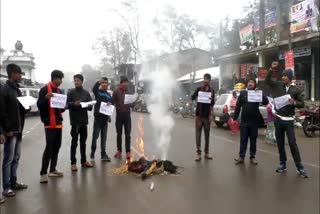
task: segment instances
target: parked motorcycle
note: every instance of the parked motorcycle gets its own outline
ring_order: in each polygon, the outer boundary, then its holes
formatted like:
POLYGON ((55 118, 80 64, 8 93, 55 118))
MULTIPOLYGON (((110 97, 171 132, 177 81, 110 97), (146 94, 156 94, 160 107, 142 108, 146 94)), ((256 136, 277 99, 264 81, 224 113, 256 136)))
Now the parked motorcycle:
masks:
POLYGON ((196 105, 193 103, 186 102, 183 106, 179 107, 181 108, 179 109, 182 116, 184 118, 189 117, 187 116, 194 117, 195 115, 196 109, 196 105))
POLYGON ((306 110, 303 113, 305 117, 305 118, 302 125, 303 127, 304 134, 308 137, 312 137, 314 136, 316 131, 320 131, 320 114, 319 105, 317 104, 313 106, 313 108, 306 110))

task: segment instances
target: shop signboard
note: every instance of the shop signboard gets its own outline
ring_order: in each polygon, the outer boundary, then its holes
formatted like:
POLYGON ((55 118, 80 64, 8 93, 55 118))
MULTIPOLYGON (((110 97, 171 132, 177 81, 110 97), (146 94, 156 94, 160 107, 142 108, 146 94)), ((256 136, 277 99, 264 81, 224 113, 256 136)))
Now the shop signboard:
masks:
MULTIPOLYGON (((306 56, 311 56, 311 47, 309 46, 304 46, 302 47, 297 47, 293 49, 294 54, 294 58, 306 56)), ((285 59, 285 52, 283 52, 279 54, 279 60, 281 60, 285 59)))
POLYGON ((251 24, 246 26, 242 28, 241 27, 239 34, 240 34, 240 38, 241 44, 246 44, 244 43, 252 42, 253 40, 253 24, 251 24))
POLYGON ((285 69, 292 69, 294 72, 294 53, 291 49, 289 52, 288 50, 285 54, 285 69))

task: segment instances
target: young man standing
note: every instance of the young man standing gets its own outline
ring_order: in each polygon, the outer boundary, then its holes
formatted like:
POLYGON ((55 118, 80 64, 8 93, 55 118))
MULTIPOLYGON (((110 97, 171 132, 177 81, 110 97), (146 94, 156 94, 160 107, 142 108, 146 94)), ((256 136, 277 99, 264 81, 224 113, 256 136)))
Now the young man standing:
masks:
POLYGON ((99 112, 100 108, 101 102, 108 103, 112 103, 112 97, 108 92, 108 78, 104 77, 102 77, 100 81, 96 82, 92 90, 95 96, 96 102, 94 109, 94 121, 93 132, 90 158, 93 159, 95 158, 96 144, 98 138, 101 131, 101 160, 104 161, 110 162, 111 160, 107 154, 106 151, 107 132, 108 128, 108 124, 111 120, 112 119, 108 116, 99 112))
MULTIPOLYGON (((255 79, 249 79, 247 85, 247 89, 240 92, 240 94, 237 101, 233 119, 236 120, 238 119, 241 109, 242 111, 241 115, 240 136, 240 147, 239 158, 234 160, 236 164, 240 164, 244 163, 244 161, 247 149, 248 139, 250 139, 250 162, 255 165, 259 164, 258 163, 255 158, 256 154, 256 145, 258 134, 258 129, 259 125, 263 123, 263 118, 259 110, 259 102, 248 102, 248 91, 256 89, 256 83, 255 79)), ((262 100, 262 105, 267 105, 268 101, 267 97, 263 95, 262 100)))
POLYGON ((61 146, 62 136, 62 130, 63 126, 62 123, 63 119, 62 117, 62 113, 65 109, 52 108, 50 104, 50 100, 53 96, 53 93, 61 94, 59 87, 62 83, 64 76, 63 72, 58 70, 54 70, 51 74, 51 81, 47 85, 40 89, 37 105, 40 111, 41 121, 43 122, 45 129, 46 142, 46 146, 43 154, 42 163, 42 167, 40 173, 41 177, 40 179, 40 183, 48 183, 48 177, 63 177, 63 173, 58 171, 56 168, 58 159, 58 154, 61 146), (50 162, 50 171, 47 177, 47 172, 49 165, 50 162))
POLYGON ((215 103, 215 95, 214 90, 210 87, 211 75, 209 74, 205 74, 203 78, 203 86, 200 87, 196 89, 196 90, 191 97, 192 101, 193 101, 198 97, 199 93, 200 92, 204 92, 211 93, 210 99, 210 103, 203 103, 197 102, 196 115, 196 143, 197 153, 195 161, 200 161, 201 159, 201 139, 202 129, 204 129, 205 141, 205 159, 210 160, 212 160, 212 158, 209 154, 209 142, 210 132, 211 118, 212 108, 215 103))
POLYGON ((279 154, 280 160, 280 164, 276 170, 276 172, 281 173, 287 171, 286 163, 287 159, 285 149, 285 132, 287 135, 288 141, 293 158, 299 175, 304 178, 308 177, 307 173, 302 165, 301 160, 299 149, 296 141, 294 127, 294 122, 295 108, 304 108, 304 103, 303 98, 300 90, 296 86, 292 84, 292 80, 294 75, 292 69, 286 69, 282 74, 282 83, 277 81, 273 81, 271 78, 273 71, 277 69, 278 65, 278 62, 273 62, 271 68, 266 77, 265 81, 273 90, 273 97, 279 97, 285 95, 290 95, 291 98, 288 100, 289 104, 279 109, 275 108, 276 113, 275 124, 275 132, 276 138, 279 154))
POLYGON ((22 96, 18 83, 21 79, 22 73, 21 69, 18 65, 14 64, 8 64, 7 69, 8 79, 6 83, 1 89, 1 102, 6 104, 1 106, 2 110, 2 127, 6 137, 6 143, 4 146, 4 154, 2 167, 3 179, 3 195, 6 197, 11 197, 15 196, 14 190, 26 189, 28 186, 24 184, 17 182, 17 172, 19 161, 21 154, 21 149, 23 126, 24 128, 25 113, 29 110, 25 110, 16 97, 22 96))
POLYGON ((128 84, 129 82, 126 76, 121 76, 120 79, 120 83, 117 89, 114 91, 113 96, 113 103, 115 104, 116 112, 116 119, 117 141, 117 151, 114 156, 115 158, 120 159, 122 154, 122 132, 124 126, 125 136, 125 140, 126 158, 129 159, 131 158, 131 114, 130 105, 128 104, 124 104, 125 98, 125 94, 129 93, 128 92, 128 84))
POLYGON ((86 145, 87 135, 88 115, 88 111, 92 111, 92 105, 87 106, 89 107, 82 108, 80 102, 88 102, 93 101, 88 91, 83 88, 83 83, 84 77, 80 74, 76 74, 74 77, 74 82, 75 88, 70 90, 68 93, 67 100, 68 110, 69 108, 70 122, 72 127, 71 130, 71 135, 72 139, 71 144, 71 153, 70 151, 71 159, 71 171, 77 171, 76 158, 76 152, 78 144, 78 138, 80 134, 80 143, 81 163, 82 167, 88 168, 92 168, 94 166, 89 162, 87 161, 86 156, 86 145))

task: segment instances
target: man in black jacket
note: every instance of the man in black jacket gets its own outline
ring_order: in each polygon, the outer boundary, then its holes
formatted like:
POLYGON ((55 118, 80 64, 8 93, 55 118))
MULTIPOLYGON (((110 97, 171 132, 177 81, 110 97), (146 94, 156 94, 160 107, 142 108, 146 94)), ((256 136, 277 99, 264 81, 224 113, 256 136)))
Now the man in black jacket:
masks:
POLYGON ((87 161, 86 156, 86 145, 87 135, 88 115, 88 111, 92 111, 92 104, 87 107, 82 107, 80 102, 88 102, 93 101, 88 91, 83 88, 83 83, 84 77, 80 74, 74 75, 74 80, 75 88, 70 90, 68 93, 67 100, 70 118, 70 122, 72 127, 71 130, 71 135, 72 139, 71 144, 71 171, 77 171, 76 158, 76 151, 78 143, 78 138, 80 134, 80 143, 81 163, 82 167, 88 168, 92 168, 94 166, 89 162, 87 161))
POLYGON ((50 102, 51 98, 54 96, 53 93, 61 94, 60 88, 58 88, 61 84, 64 76, 63 72, 58 70, 54 70, 51 74, 51 81, 46 85, 40 89, 39 96, 37 103, 38 108, 40 111, 41 121, 43 122, 45 129, 46 142, 46 146, 43 154, 41 171, 40 172, 40 183, 48 183, 48 177, 63 177, 63 173, 58 171, 56 168, 58 159, 58 156, 62 141, 62 123, 63 119, 62 116, 62 112, 64 112, 64 109, 55 108, 51 107, 50 102), (50 163, 50 171, 47 177, 47 171, 50 163))
POLYGON ((28 186, 24 184, 17 182, 17 172, 21 151, 22 134, 23 130, 25 117, 25 113, 27 112, 19 102, 17 97, 22 96, 18 83, 21 79, 22 73, 21 69, 18 65, 14 64, 8 64, 7 69, 8 79, 6 83, 1 89, 1 103, 5 103, 5 105, 1 105, 2 115, 2 126, 6 136, 6 142, 7 142, 4 146, 4 155, 2 168, 3 170, 3 195, 7 197, 15 196, 14 190, 26 189, 28 186))
POLYGON ((210 160, 212 160, 212 158, 209 154, 209 145, 210 129, 212 108, 215 102, 215 95, 214 90, 210 87, 211 75, 209 74, 205 74, 203 78, 203 86, 200 87, 196 89, 196 90, 191 97, 192 101, 194 101, 198 96, 200 92, 205 92, 210 94, 209 102, 205 103, 198 100, 197 104, 196 113, 196 143, 197 153, 195 161, 200 161, 201 159, 201 138, 202 128, 204 128, 205 140, 205 159, 210 160))
POLYGON ((111 120, 109 116, 100 113, 100 110, 101 102, 108 103, 112 104, 112 97, 108 92, 108 78, 104 77, 102 77, 100 81, 96 82, 92 90, 95 96, 96 102, 94 109, 94 121, 93 132, 90 158, 93 159, 95 158, 96 144, 96 142, 99 136, 99 135, 101 131, 101 160, 105 161, 110 162, 111 160, 107 154, 106 152, 106 148, 107 134, 108 124, 111 120))
MULTIPOLYGON (((259 102, 248 102, 248 90, 256 90, 256 83, 255 79, 250 79, 247 84, 247 90, 241 91, 239 97, 238 97, 233 119, 236 120, 238 119, 241 109, 242 111, 241 115, 240 136, 240 147, 239 158, 235 160, 236 164, 240 164, 244 163, 247 147, 248 141, 250 138, 250 162, 255 165, 257 165, 257 162, 255 158, 256 154, 256 143, 258 135, 258 129, 259 125, 263 122, 263 118, 259 110, 259 102)), ((262 104, 267 106, 268 102, 267 97, 263 95, 262 98, 262 104)))
POLYGON ((276 172, 281 173, 287 171, 286 163, 287 159, 285 149, 285 133, 287 134, 289 146, 298 172, 301 177, 307 178, 308 176, 301 162, 300 152, 296 142, 294 127, 294 122, 295 108, 304 108, 304 103, 303 98, 300 90, 296 86, 292 84, 293 75, 293 71, 290 69, 285 70, 282 74, 282 83, 277 81, 273 81, 271 78, 273 70, 279 65, 274 62, 271 68, 266 77, 266 82, 273 89, 272 96, 275 97, 279 97, 285 95, 290 95, 291 98, 287 100, 289 104, 279 109, 275 108, 276 112, 275 127, 275 132, 278 148, 280 160, 280 164, 276 170, 276 172))

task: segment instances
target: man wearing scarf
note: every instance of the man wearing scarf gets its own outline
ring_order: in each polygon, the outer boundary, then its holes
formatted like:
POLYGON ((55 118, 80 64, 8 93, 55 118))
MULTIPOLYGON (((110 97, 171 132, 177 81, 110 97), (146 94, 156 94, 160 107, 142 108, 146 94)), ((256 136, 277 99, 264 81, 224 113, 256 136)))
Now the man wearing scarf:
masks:
POLYGON ((52 108, 50 105, 50 100, 54 93, 62 94, 58 87, 62 84, 62 80, 64 76, 63 72, 58 70, 54 70, 51 74, 51 81, 40 90, 37 105, 40 111, 41 120, 44 124, 46 140, 46 146, 43 154, 42 163, 40 183, 48 183, 48 177, 63 177, 63 173, 58 171, 56 168, 58 159, 58 154, 61 146, 62 136, 62 120, 63 122, 62 113, 64 110, 56 108, 52 108), (48 176, 47 171, 50 163, 50 170, 48 176))
POLYGON ((204 129, 205 139, 205 159, 208 160, 212 160, 212 158, 209 154, 209 146, 210 128, 211 120, 212 108, 215 103, 215 95, 214 90, 210 87, 211 75, 209 74, 205 74, 203 78, 203 85, 200 87, 196 89, 196 90, 191 97, 193 102, 198 96, 199 92, 206 92, 211 93, 210 99, 210 103, 202 103, 198 102, 197 104, 196 113, 196 143, 197 153, 195 161, 200 161, 201 159, 201 139, 202 129, 204 129))
POLYGON ((115 155, 113 156, 118 159, 122 158, 121 157, 122 151, 122 132, 124 126, 125 136, 125 140, 126 158, 129 159, 131 158, 131 114, 130 105, 128 104, 124 104, 125 98, 125 94, 129 93, 128 92, 128 84, 129 82, 126 76, 121 76, 120 79, 120 83, 117 89, 114 91, 112 99, 116 109, 116 119, 117 141, 117 151, 115 155))

